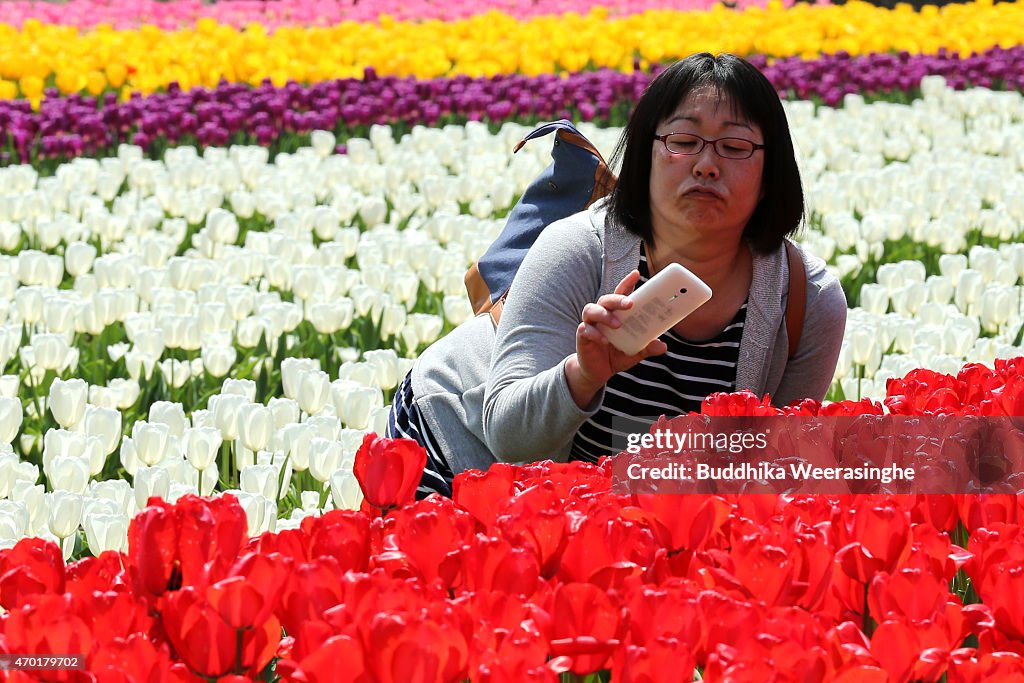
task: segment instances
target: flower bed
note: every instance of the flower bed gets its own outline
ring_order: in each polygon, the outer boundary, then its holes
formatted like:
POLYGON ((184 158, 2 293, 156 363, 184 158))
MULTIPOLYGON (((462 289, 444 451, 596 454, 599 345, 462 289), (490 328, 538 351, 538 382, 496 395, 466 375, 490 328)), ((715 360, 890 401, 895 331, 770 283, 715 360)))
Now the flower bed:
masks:
MULTIPOLYGON (((24 655, 81 654, 91 675, 168 680, 382 681, 555 681, 610 674, 615 681, 662 681, 668 670, 687 681, 695 670, 708 681, 1007 681, 1024 674, 1024 631, 1014 598, 1022 589, 1021 499, 1003 495, 914 496, 620 495, 611 492, 610 459, 599 466, 544 462, 523 466, 500 465, 456 477, 453 501, 435 496, 410 502, 426 455, 415 443, 366 437, 355 458, 363 509, 307 517, 294 529, 247 539, 246 514, 231 495, 209 500, 186 496, 173 505, 154 499, 130 524, 126 553, 111 550, 65 567, 58 545, 30 538, 0 553, 0 650, 24 655)), ((1024 378, 1024 358, 987 368, 971 367, 955 378, 918 373, 894 384, 887 404, 905 413, 926 414, 937 408, 916 387, 948 392, 941 409, 949 416, 1015 406, 1024 378)), ((713 396, 704 403, 704 414, 748 414, 761 402, 739 394, 713 396)), ((848 402, 829 408, 847 414, 875 414, 880 406, 848 402)), ((94 680, 70 671, 57 680, 94 680)), ((30 680, 28 673, 12 673, 8 681, 30 680)))
MULTIPOLYGON (((495 125, 508 121, 526 123, 564 117, 606 126, 623 126, 633 103, 659 69, 626 73, 605 69, 559 77, 554 75, 416 80, 377 76, 371 69, 361 79, 335 80, 308 86, 292 83, 279 88, 267 83, 256 88, 235 84, 185 90, 173 86, 166 92, 119 103, 112 92, 100 98, 47 96, 36 113, 25 100, 0 100, 0 122, 7 131, 6 149, 0 148, 0 164, 31 163, 48 167, 55 160, 115 154, 118 143, 129 142, 141 146, 148 154, 159 155, 168 145, 197 144, 202 147, 254 143, 288 151, 307 140, 310 130, 333 130, 342 142, 349 137, 365 137, 371 124, 387 124, 403 132, 417 125, 438 126, 481 119, 495 125)), ((830 106, 840 104, 846 95, 857 94, 869 99, 908 102, 920 96, 920 81, 928 75, 941 75, 957 91, 969 86, 1013 90, 1024 90, 1024 48, 995 49, 970 57, 946 53, 933 56, 909 55, 828 56, 812 60, 751 58, 785 97, 816 101, 830 106)))
POLYGON ((857 55, 894 51, 935 55, 942 47, 963 54, 1024 43, 1021 6, 1014 3, 952 5, 915 14, 906 4, 890 11, 855 2, 840 6, 812 5, 731 11, 720 6, 708 12, 653 11, 613 18, 604 11, 520 20, 495 12, 458 21, 414 23, 385 20, 372 24, 344 23, 328 27, 273 29, 254 23, 241 30, 206 18, 190 28, 173 31, 155 29, 79 31, 76 27, 31 23, 20 29, 0 24, 0 98, 24 97, 38 107, 49 81, 62 93, 154 93, 175 82, 185 90, 195 86, 214 87, 223 80, 258 85, 267 78, 280 87, 290 80, 308 83, 362 76, 367 67, 382 75, 424 78, 460 75, 484 77, 515 73, 531 76, 605 67, 629 72, 638 60, 643 65, 666 62, 702 50, 808 58, 840 52, 857 55))
MULTIPOLYGON (((383 15, 400 21, 457 20, 492 11, 498 11, 520 19, 571 12, 585 14, 595 8, 618 16, 660 9, 710 10, 719 0, 690 0, 686 3, 662 0, 595 0, 536 3, 519 0, 490 0, 483 2, 389 1, 364 2, 329 0, 229 0, 208 4, 197 0, 72 0, 60 4, 19 0, 5 0, 4 21, 19 27, 27 21, 34 20, 42 23, 92 28, 105 23, 119 29, 137 28, 146 24, 169 30, 186 27, 206 17, 241 29, 251 23, 259 23, 271 28, 286 26, 328 26, 346 21, 373 22, 383 15)), ((745 0, 732 4, 739 7, 764 6, 764 0, 745 0)), ((783 5, 792 5, 794 0, 786 0, 783 5)))

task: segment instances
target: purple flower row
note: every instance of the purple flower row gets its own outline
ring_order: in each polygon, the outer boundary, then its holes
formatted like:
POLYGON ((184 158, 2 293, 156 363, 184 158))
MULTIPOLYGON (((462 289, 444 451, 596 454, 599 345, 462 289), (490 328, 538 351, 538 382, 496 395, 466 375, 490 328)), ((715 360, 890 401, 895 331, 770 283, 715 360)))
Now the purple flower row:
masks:
MULTIPOLYGON (((363 134, 370 124, 390 124, 404 127, 458 123, 470 120, 533 122, 563 117, 612 125, 623 125, 631 108, 659 67, 650 72, 621 73, 608 70, 582 72, 563 78, 553 74, 534 77, 510 75, 479 79, 460 77, 419 81, 376 76, 370 68, 363 79, 336 80, 307 86, 292 82, 279 89, 268 83, 256 88, 227 82, 214 89, 181 90, 173 86, 166 92, 118 103, 112 92, 100 98, 48 96, 37 113, 23 100, 0 101, 0 165, 29 162, 46 164, 81 155, 100 156, 113 153, 120 142, 138 144, 155 156, 173 144, 224 145, 242 142, 271 146, 275 151, 299 147, 312 129, 336 130, 342 138, 363 134)), ((921 77, 939 73, 957 90, 970 86, 1024 90, 1024 46, 963 57, 943 51, 937 55, 881 54, 855 58, 841 53, 812 60, 789 58, 772 62, 758 55, 749 59, 767 75, 783 97, 815 100, 833 107, 848 93, 905 100, 915 97, 921 77)))

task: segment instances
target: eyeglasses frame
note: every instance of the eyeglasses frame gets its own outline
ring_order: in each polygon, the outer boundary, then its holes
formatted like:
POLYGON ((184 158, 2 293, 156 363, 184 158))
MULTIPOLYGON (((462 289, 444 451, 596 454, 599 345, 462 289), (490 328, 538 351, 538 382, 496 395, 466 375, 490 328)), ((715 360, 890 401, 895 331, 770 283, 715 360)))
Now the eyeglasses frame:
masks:
POLYGON ((695 156, 701 154, 707 145, 711 145, 716 155, 723 159, 736 160, 745 160, 751 158, 756 151, 765 149, 766 145, 753 142, 749 139, 732 136, 725 137, 709 140, 695 134, 675 131, 660 135, 655 135, 654 139, 662 142, 667 152, 674 156, 695 156), (689 153, 679 152, 674 152, 668 148, 667 138, 674 135, 687 135, 701 141, 702 145, 697 151, 689 153), (752 144, 753 148, 748 156, 742 157, 729 157, 721 154, 717 146, 718 143, 726 140, 739 140, 752 144))

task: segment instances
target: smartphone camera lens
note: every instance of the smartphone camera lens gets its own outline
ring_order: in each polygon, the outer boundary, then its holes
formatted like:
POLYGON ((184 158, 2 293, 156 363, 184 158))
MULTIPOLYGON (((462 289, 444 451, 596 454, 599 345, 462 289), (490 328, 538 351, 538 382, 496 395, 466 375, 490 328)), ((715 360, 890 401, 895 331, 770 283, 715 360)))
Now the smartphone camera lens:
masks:
POLYGON ((685 294, 687 291, 687 289, 685 288, 681 288, 680 290, 680 294, 685 294))

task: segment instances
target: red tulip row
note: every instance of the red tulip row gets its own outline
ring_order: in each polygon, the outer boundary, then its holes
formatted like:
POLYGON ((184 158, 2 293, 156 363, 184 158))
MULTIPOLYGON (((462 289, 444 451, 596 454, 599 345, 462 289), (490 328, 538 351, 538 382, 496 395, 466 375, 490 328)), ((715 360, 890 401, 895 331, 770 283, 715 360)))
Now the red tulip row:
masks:
MULTIPOLYGON (((28 538, 0 555, 0 653, 85 655, 87 671, 9 672, 9 680, 130 681, 274 680, 290 682, 551 681, 609 670, 614 681, 689 681, 697 668, 709 681, 950 681, 1024 681, 1024 498, 1008 495, 799 496, 614 494, 611 462, 497 466, 457 477, 453 499, 411 500, 425 455, 409 442, 378 439, 369 435, 357 457, 356 470, 368 502, 362 511, 334 511, 304 520, 300 528, 247 540, 245 514, 233 498, 182 498, 175 506, 155 499, 130 525, 128 554, 109 552, 65 566, 58 546, 28 538)), ((895 414, 1009 414, 1022 381, 1020 359, 988 369, 970 365, 956 378, 919 371, 891 384, 885 404, 895 414)), ((747 394, 712 397, 704 405, 705 414, 732 415, 775 410, 747 394)), ((823 408, 806 402, 797 408, 805 414, 880 412, 879 404, 846 402, 823 408)))

